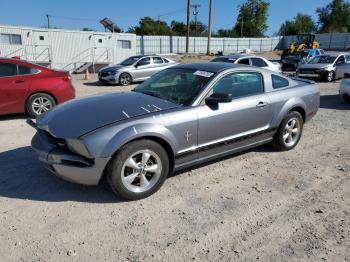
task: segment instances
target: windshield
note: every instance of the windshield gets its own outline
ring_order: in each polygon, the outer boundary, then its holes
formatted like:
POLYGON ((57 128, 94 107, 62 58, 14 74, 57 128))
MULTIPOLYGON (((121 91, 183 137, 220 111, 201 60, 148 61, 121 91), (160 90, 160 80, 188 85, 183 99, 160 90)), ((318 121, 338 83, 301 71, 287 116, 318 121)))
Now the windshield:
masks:
POLYGON ((317 56, 315 57, 311 60, 310 60, 309 64, 330 64, 334 62, 336 58, 336 56, 317 56))
POLYGON ((134 63, 138 61, 141 57, 137 56, 134 56, 130 57, 120 63, 120 65, 127 66, 133 65, 134 63))
POLYGON ((157 97, 182 105, 189 105, 194 99, 203 89, 212 78, 214 75, 214 73, 210 72, 192 69, 170 68, 162 71, 156 74, 146 81, 136 87, 133 91, 138 92, 157 97))

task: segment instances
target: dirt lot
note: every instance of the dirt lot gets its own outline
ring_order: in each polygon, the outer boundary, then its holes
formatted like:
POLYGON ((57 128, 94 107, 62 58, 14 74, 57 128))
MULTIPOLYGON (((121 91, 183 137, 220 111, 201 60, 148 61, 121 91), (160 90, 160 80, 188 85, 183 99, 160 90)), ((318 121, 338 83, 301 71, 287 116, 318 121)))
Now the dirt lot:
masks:
MULTIPOLYGON (((133 202, 124 202, 114 196, 105 181, 95 187, 86 187, 69 183, 56 178, 40 164, 29 146, 34 130, 25 124, 25 116, 0 117, 0 261, 94 261, 98 260, 121 261, 205 261, 253 261, 350 261, 350 105, 345 104, 337 94, 339 82, 331 84, 319 84, 322 96, 320 109, 316 117, 306 125, 300 144, 292 151, 279 153, 266 146, 171 176, 158 193, 144 200, 133 202)), ((78 97, 103 92, 118 92, 131 88, 98 86, 92 81, 84 84, 80 81, 76 81, 78 97)))

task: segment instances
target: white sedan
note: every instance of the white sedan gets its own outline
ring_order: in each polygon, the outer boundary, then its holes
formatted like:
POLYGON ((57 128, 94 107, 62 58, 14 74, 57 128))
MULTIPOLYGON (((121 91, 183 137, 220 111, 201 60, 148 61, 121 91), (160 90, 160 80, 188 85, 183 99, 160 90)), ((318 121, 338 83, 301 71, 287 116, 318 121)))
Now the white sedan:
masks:
POLYGON ((350 102, 350 74, 346 73, 345 73, 340 85, 340 89, 339 91, 340 95, 344 98, 345 101, 350 102))
POLYGON ((276 62, 272 62, 262 57, 254 55, 238 54, 233 54, 225 56, 217 57, 211 60, 210 62, 222 62, 229 63, 242 64, 254 66, 267 69, 276 72, 281 73, 281 68, 280 64, 276 62))

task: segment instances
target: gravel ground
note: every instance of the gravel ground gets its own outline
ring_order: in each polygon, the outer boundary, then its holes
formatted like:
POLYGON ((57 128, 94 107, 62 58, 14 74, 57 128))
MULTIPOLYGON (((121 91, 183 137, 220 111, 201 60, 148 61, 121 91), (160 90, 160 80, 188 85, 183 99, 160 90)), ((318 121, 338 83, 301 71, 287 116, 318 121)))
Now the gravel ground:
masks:
MULTIPOLYGON (((65 182, 50 173, 39 163, 29 145, 35 130, 25 124, 23 115, 0 117, 0 247, 1 261, 94 261, 98 260, 125 261, 205 261, 253 261, 350 261, 350 255, 350 105, 345 104, 337 94, 339 82, 331 84, 319 83, 322 95, 320 110, 314 119, 306 125, 300 143, 294 150, 286 152, 275 152, 268 145, 170 176, 157 194, 143 200, 134 202, 124 202, 114 196, 105 181, 94 187, 86 187, 65 182)), ((78 97, 104 92, 116 92, 132 89, 118 86, 98 86, 95 81, 75 80, 78 97)))

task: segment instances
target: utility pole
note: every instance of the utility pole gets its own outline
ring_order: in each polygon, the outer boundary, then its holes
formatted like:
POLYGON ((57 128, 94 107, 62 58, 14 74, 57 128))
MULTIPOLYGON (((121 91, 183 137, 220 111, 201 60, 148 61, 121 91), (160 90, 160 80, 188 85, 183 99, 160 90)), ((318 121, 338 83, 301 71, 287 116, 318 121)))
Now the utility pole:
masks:
POLYGON ((194 8, 193 14, 195 17, 195 36, 197 36, 197 17, 199 13, 199 7, 202 6, 198 4, 195 4, 191 6, 194 8))
POLYGON ((188 55, 189 49, 189 43, 190 27, 190 0, 187 0, 187 25, 186 40, 186 52, 188 55))
POLYGON ((244 24, 243 16, 243 12, 241 15, 241 39, 243 36, 243 22, 244 24))
POLYGON ((47 26, 49 30, 51 28, 50 23, 50 15, 48 14, 46 14, 47 20, 47 26))
POLYGON ((208 27, 208 36, 207 51, 207 55, 210 55, 210 50, 211 34, 211 25, 212 9, 212 0, 210 0, 209 7, 209 12, 208 27))

